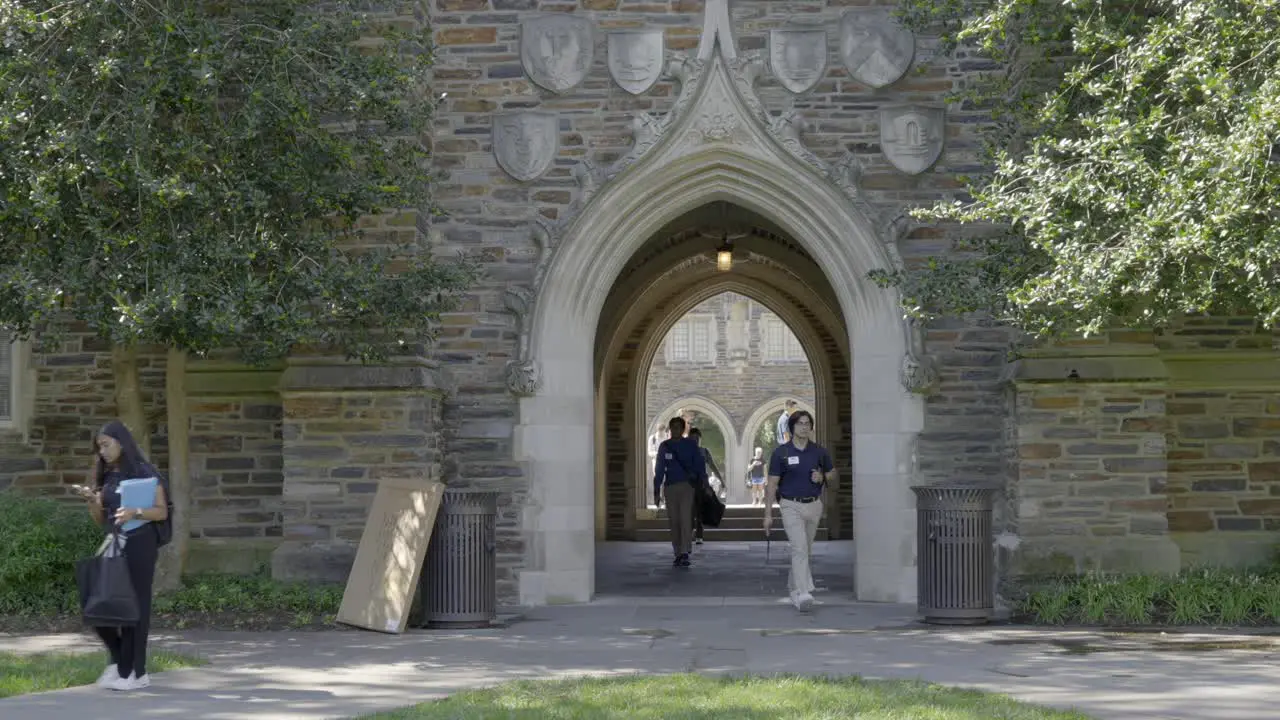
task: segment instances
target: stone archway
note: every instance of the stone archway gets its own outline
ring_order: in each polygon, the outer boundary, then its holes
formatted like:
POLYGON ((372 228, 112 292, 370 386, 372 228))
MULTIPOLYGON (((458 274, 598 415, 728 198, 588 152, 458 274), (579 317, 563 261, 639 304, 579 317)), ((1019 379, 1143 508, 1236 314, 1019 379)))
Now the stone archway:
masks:
MULTIPOLYGON (((692 410, 708 418, 720 428, 726 442, 726 456, 720 469, 727 475, 721 480, 726 480, 738 466, 734 464, 728 453, 733 450, 733 443, 737 433, 734 422, 728 411, 713 399, 697 394, 689 394, 676 399, 661 410, 649 421, 651 426, 654 421, 670 419, 680 409, 692 410)), ((640 488, 645 491, 649 490, 648 486, 640 488)))
POLYGON ((915 474, 913 446, 922 421, 921 402, 899 382, 909 348, 896 296, 875 286, 866 273, 895 263, 883 240, 889 230, 858 199, 847 179, 803 148, 792 122, 774 123, 756 100, 752 84, 761 66, 714 53, 707 60, 684 59, 675 65, 682 82, 681 96, 665 121, 640 122, 636 146, 568 222, 548 234, 554 252, 538 273, 537 292, 527 316, 521 356, 513 367, 512 386, 523 391, 514 450, 530 475, 530 491, 521 512, 527 548, 519 580, 521 603, 584 602, 593 596, 596 450, 602 431, 592 371, 593 349, 603 304, 628 260, 665 224, 713 201, 729 201, 764 217, 793 237, 825 272, 848 328, 847 346, 853 360, 852 407, 854 458, 855 593, 862 600, 912 602, 916 595, 913 499, 909 487, 915 474))

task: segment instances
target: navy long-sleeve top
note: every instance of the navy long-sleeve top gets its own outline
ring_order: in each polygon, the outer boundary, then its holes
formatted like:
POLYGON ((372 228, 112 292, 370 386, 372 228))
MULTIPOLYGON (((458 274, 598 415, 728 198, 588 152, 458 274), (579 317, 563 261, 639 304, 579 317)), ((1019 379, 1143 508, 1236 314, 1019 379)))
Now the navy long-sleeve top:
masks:
POLYGON ((659 445, 653 480, 655 493, 666 485, 684 482, 691 482, 706 475, 706 468, 702 450, 696 441, 689 437, 667 439, 659 445))

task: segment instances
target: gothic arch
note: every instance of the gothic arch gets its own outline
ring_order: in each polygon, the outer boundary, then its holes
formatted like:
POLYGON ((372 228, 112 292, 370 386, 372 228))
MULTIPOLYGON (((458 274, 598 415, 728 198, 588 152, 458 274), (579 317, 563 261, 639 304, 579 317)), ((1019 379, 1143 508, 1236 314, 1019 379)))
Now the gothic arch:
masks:
MULTIPOLYGON (((782 394, 760 404, 748 419, 739 437, 740 449, 754 442, 753 433, 765 419, 771 416, 776 417, 784 407, 787 399, 796 399, 798 409, 805 410, 816 417, 818 413, 812 405, 791 395, 782 394)), ((829 442, 821 436, 816 436, 816 442, 829 442)))
POLYGON ((707 61, 683 61, 688 72, 675 108, 658 130, 638 134, 636 149, 567 223, 549 234, 554 251, 540 269, 518 371, 533 378, 515 385, 534 391, 522 399, 514 452, 525 464, 531 485, 521 514, 525 531, 525 563, 518 580, 523 604, 589 601, 594 592, 595 452, 604 430, 596 410, 593 347, 604 302, 627 261, 668 222, 708 203, 728 200, 771 221, 797 241, 827 275, 848 330, 845 345, 851 352, 855 392, 840 401, 851 403, 854 433, 856 561, 852 571, 859 599, 907 602, 915 600, 914 515, 909 487, 915 474, 912 448, 922 420, 921 402, 898 383, 908 348, 896 296, 868 280, 868 271, 894 265, 893 254, 882 239, 881 224, 826 166, 804 150, 797 136, 769 121, 751 87, 757 69, 715 54, 707 61))
POLYGON ((730 415, 719 403, 712 399, 698 394, 689 394, 681 397, 669 404, 653 418, 649 424, 651 429, 655 421, 662 421, 665 426, 665 421, 673 417, 676 411, 682 408, 692 410, 710 417, 721 429, 727 441, 731 440, 737 430, 730 415))

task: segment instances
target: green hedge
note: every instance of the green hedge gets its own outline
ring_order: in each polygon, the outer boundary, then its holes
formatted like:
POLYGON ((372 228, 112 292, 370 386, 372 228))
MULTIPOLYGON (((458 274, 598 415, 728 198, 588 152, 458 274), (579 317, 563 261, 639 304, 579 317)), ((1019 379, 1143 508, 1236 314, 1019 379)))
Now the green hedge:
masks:
POLYGON ((24 496, 12 491, 0 492, 0 614, 42 614, 72 611, 79 607, 73 570, 75 562, 92 554, 101 542, 102 533, 89 517, 83 503, 74 504, 24 496))
POLYGON ((1269 566, 1250 569, 1206 569, 1188 570, 1175 575, 1126 575, 1092 574, 1059 578, 1035 584, 1015 605, 1015 619, 1039 624, 1130 625, 1280 625, 1280 568, 1269 566))
MULTIPOLYGON (((84 505, 24 496, 10 490, 0 492, 0 615, 23 617, 74 615, 79 611, 74 569, 76 561, 91 555, 101 543, 104 533, 91 521, 84 505)), ((295 623, 330 622, 342 602, 343 586, 306 583, 279 583, 262 574, 249 577, 211 574, 183 577, 183 587, 156 595, 153 607, 157 616, 208 618, 234 623, 234 617, 264 616, 289 617, 295 623)))

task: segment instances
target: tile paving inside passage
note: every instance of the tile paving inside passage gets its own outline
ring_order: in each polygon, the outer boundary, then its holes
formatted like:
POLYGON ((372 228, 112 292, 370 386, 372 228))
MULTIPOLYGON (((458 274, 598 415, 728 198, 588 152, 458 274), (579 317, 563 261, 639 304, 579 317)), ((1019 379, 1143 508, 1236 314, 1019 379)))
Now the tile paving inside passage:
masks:
MULTIPOLYGON (((692 568, 676 568, 671 566, 672 548, 668 542, 619 542, 599 543, 596 547, 596 595, 601 596, 615 595, 691 597, 735 597, 786 596, 791 549, 780 531, 771 543, 766 557, 766 544, 763 540, 746 542, 711 542, 694 547, 692 568)), ((811 564, 816 585, 821 592, 851 594, 853 589, 853 541, 815 542, 811 564)))

